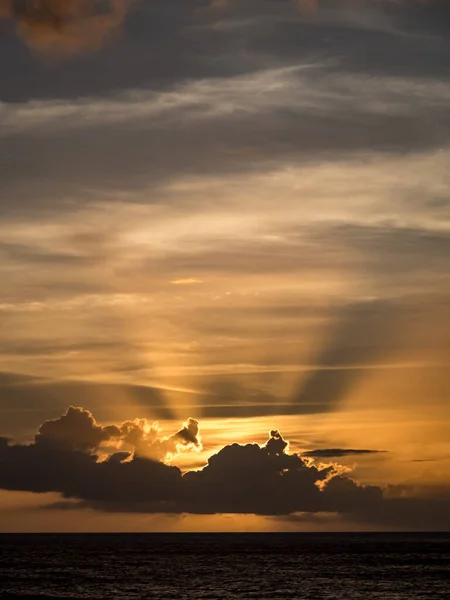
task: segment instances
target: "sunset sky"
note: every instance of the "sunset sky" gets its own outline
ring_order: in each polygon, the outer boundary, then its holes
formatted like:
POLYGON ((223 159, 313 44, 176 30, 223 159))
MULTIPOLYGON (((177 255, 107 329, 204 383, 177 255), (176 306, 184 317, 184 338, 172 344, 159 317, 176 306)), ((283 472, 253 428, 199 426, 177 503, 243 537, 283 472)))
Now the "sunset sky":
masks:
POLYGON ((109 6, 66 0, 46 0, 27 10, 25 2, 0 1, 0 531, 161 531, 450 529, 450 112, 450 4, 446 2, 337 1, 245 0, 113 0, 109 6))

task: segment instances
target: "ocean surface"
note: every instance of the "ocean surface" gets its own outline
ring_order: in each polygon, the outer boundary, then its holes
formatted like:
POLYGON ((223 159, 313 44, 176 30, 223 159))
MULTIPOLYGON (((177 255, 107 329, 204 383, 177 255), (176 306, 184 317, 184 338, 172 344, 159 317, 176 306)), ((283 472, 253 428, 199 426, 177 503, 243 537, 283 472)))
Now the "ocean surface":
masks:
POLYGON ((146 534, 0 535, 0 598, 60 598, 190 600, 270 599, 275 600, 450 600, 450 534, 295 534, 146 534))

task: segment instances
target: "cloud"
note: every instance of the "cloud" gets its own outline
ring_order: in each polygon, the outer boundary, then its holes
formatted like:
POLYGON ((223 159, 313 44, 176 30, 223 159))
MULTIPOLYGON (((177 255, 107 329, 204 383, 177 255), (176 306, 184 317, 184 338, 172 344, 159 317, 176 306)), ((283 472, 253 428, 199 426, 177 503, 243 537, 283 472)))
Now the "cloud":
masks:
MULTIPOLYGON (((214 176, 229 179, 244 174, 252 182, 252 176, 310 165, 314 169, 323 159, 324 153, 338 160, 347 159, 350 153, 368 153, 419 152, 448 146, 449 124, 447 112, 450 89, 449 82, 429 80, 425 83, 413 78, 398 80, 392 77, 371 78, 349 74, 329 65, 309 66, 304 60, 299 67, 283 67, 260 70, 245 75, 176 82, 164 91, 135 89, 104 97, 81 97, 75 100, 56 99, 21 103, 0 103, 2 126, 1 144, 7 149, 0 164, 0 176, 4 191, 1 202, 3 209, 13 214, 29 208, 41 214, 45 207, 58 213, 100 201, 95 191, 114 191, 107 199, 116 204, 121 197, 116 191, 129 192, 128 199, 156 204, 162 190, 167 197, 172 182, 193 176, 202 177, 207 181, 214 176)), ((23 248, 4 249, 19 256, 23 248)), ((205 203, 211 196, 205 192, 205 203)))
MULTIPOLYGON (((206 466, 198 471, 189 471, 183 475, 180 469, 136 452, 132 455, 124 451, 114 451, 105 459, 101 460, 91 451, 109 436, 116 438, 134 433, 127 441, 139 445, 144 431, 151 439, 150 445, 155 443, 156 431, 150 432, 142 420, 127 423, 120 426, 100 426, 88 411, 71 407, 61 418, 42 425, 33 443, 27 445, 13 444, 4 438, 0 442, 0 489, 37 492, 58 492, 71 503, 58 503, 59 508, 79 508, 88 507, 108 512, 187 513, 195 514, 242 513, 277 516, 294 519, 297 513, 338 513, 367 522, 393 524, 397 515, 403 513, 400 524, 420 529, 423 525, 445 528, 449 523, 443 508, 446 497, 441 492, 437 498, 405 497, 405 490, 361 485, 347 475, 348 469, 333 464, 323 465, 288 452, 288 443, 277 430, 271 430, 267 444, 227 445, 210 457, 206 466), (426 502, 438 512, 430 519, 426 502), (58 446, 52 444, 56 438, 58 446)), ((165 440, 184 445, 199 445, 198 423, 191 418, 180 430, 165 440)))
POLYGON ((78 0, 40 0, 31 2, 16 0, 0 0, 0 19, 7 19, 14 22, 18 35, 33 49, 46 54, 59 55, 70 55, 90 49, 97 49, 123 22, 127 13, 131 0, 109 0, 102 2, 95 0, 82 1, 78 0))
POLYGON ((54 448, 64 448, 68 450, 76 450, 85 451, 98 450, 103 443, 109 441, 113 438, 118 438, 121 434, 120 429, 115 426, 107 426, 105 427, 98 425, 92 414, 88 411, 81 408, 70 406, 66 413, 57 419, 44 422, 40 427, 38 432, 35 437, 35 444, 40 445, 48 445, 54 448))
POLYGON ((301 452, 303 457, 320 458, 338 458, 348 456, 360 456, 376 454, 387 452, 382 450, 360 449, 353 449, 331 448, 329 449, 317 449, 305 452, 301 452))
POLYGON ((2 83, 0 97, 14 101, 40 97, 55 98, 88 96, 123 89, 158 87, 192 78, 200 79, 246 73, 267 65, 268 60, 275 64, 295 64, 309 57, 330 57, 345 69, 377 75, 384 73, 400 75, 446 78, 448 73, 449 47, 446 27, 449 9, 445 2, 413 3, 361 2, 351 6, 329 1, 314 18, 313 22, 297 12, 291 0, 276 2, 262 0, 233 2, 225 11, 204 11, 209 0, 167 1, 134 1, 123 26, 124 34, 88 57, 78 56, 48 68, 45 61, 36 61, 34 56, 24 51, 15 34, 0 36, 0 79, 2 83))
POLYGON ((195 278, 183 278, 179 279, 176 279, 171 281, 170 283, 174 285, 191 285, 203 283, 203 281, 199 279, 195 278))
MULTIPOLYGON (((215 125, 215 121, 225 121, 225 127, 232 121, 238 125, 253 118, 269 117, 285 128, 291 119, 309 116, 325 127, 331 127, 334 123, 324 121, 333 113, 340 126, 350 127, 349 116, 358 117, 358 127, 364 126, 363 118, 394 125, 397 118, 405 123, 415 121, 418 116, 427 116, 430 111, 440 118, 445 119, 445 110, 450 94, 450 85, 448 81, 433 80, 425 82, 415 77, 384 77, 375 79, 359 74, 338 70, 326 60, 320 62, 304 60, 297 64, 265 68, 248 73, 219 78, 189 79, 162 90, 134 89, 103 97, 83 96, 69 100, 56 99, 0 104, 4 121, 3 134, 39 133, 58 132, 62 129, 76 131, 98 126, 120 125, 124 128, 137 120, 147 131, 152 126, 159 131, 163 125, 169 126, 181 123, 186 127, 191 124, 196 128, 204 123, 215 125), (384 81, 380 90, 380 79, 384 81)), ((248 146, 252 148, 256 145, 248 140, 248 146)), ((276 140, 280 145, 284 140, 276 140)))
POLYGON ((119 425, 102 426, 97 423, 91 412, 80 407, 70 406, 64 415, 56 419, 44 422, 40 427, 35 437, 35 445, 57 450, 92 452, 101 452, 109 447, 128 450, 137 455, 155 460, 164 460, 169 455, 175 454, 182 450, 201 449, 201 440, 199 434, 199 424, 195 419, 189 418, 177 432, 170 436, 160 437, 160 429, 158 423, 143 418, 127 421, 119 425))
POLYGON ((198 421, 192 418, 188 418, 181 428, 173 435, 165 437, 159 437, 160 430, 157 423, 151 423, 146 419, 136 419, 133 421, 128 421, 119 426, 119 430, 116 441, 120 447, 132 446, 136 455, 157 460, 163 460, 167 457, 184 450, 200 450, 202 448, 198 421))

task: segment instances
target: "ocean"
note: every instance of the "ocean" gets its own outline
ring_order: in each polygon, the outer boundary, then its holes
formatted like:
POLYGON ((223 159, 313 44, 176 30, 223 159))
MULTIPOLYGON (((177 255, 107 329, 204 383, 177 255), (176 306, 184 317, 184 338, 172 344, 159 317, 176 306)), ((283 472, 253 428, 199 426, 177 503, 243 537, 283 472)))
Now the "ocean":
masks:
POLYGON ((0 598, 79 599, 232 600, 236 599, 275 600, 450 600, 450 534, 342 534, 262 533, 258 534, 73 534, 0 535, 0 598))

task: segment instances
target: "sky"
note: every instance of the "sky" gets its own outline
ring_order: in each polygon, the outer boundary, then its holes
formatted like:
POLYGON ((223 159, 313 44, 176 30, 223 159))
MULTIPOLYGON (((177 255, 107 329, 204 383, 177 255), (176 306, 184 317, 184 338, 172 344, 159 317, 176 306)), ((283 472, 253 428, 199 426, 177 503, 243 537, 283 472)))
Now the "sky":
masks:
POLYGON ((443 1, 140 0, 0 2, 0 531, 256 531, 449 530, 450 474, 450 146, 450 5, 443 1))

